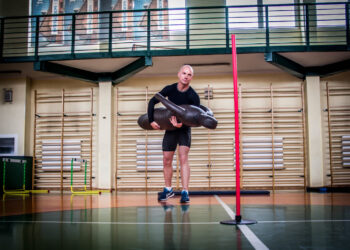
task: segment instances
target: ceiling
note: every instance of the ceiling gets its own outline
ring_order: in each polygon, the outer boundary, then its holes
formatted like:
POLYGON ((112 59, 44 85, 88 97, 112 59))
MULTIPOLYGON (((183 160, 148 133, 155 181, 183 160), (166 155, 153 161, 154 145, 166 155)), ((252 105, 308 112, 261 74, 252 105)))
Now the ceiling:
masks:
MULTIPOLYGON (((173 75, 176 74, 180 66, 184 64, 192 64, 196 75, 232 74, 232 59, 230 54, 224 55, 206 55, 159 57, 153 57, 152 60, 153 65, 137 73, 134 77, 145 77, 173 75)), ((138 59, 131 57, 129 58, 115 58, 93 59, 58 61, 53 62, 79 69, 98 73, 115 72, 138 59)), ((278 53, 304 67, 309 67, 324 66, 330 64, 339 62, 350 59, 350 52, 290 52, 286 53, 278 53)), ((239 54, 237 58, 238 73, 264 73, 283 72, 283 70, 265 61, 264 53, 253 53, 251 54, 239 54)), ((56 74, 38 71, 34 71, 33 63, 4 63, 0 65, 0 78, 27 77, 34 79, 42 79, 62 77, 56 74)))

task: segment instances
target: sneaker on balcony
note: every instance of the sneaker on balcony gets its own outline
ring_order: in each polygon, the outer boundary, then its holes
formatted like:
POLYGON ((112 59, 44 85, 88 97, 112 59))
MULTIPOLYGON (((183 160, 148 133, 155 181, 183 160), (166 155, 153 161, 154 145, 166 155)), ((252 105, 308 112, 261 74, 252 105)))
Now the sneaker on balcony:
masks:
POLYGON ((160 193, 158 197, 158 201, 165 201, 174 196, 174 193, 172 187, 169 191, 166 187, 165 189, 164 187, 163 192, 160 193))

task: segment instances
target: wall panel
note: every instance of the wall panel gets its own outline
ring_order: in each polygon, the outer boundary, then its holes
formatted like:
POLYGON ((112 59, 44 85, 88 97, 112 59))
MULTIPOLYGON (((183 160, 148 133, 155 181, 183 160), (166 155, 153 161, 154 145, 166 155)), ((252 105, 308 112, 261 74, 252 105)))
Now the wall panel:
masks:
MULTIPOLYGON (((259 145, 253 148, 245 148, 241 142, 241 157, 243 164, 241 168, 242 188, 249 189, 305 189, 305 162, 303 88, 302 84, 294 84, 290 87, 276 86, 272 84, 268 87, 246 86, 242 84, 239 88, 240 122, 240 133, 241 141, 248 140, 256 140, 256 146, 261 138, 268 138, 270 146, 265 150, 265 154, 259 154, 259 145), (273 144, 283 140, 283 148, 279 149, 273 144), (253 160, 254 166, 245 164, 253 160)), ((214 131, 201 127, 192 129, 192 144, 189 158, 191 169, 191 177, 190 186, 191 190, 233 189, 235 185, 234 120, 233 88, 215 87, 195 88, 201 99, 201 104, 211 108, 218 122, 218 126, 214 131), (208 93, 212 93, 212 98, 208 93)), ((140 115, 146 113, 149 100, 157 91, 146 87, 131 88, 123 87, 117 87, 115 97, 116 115, 115 120, 116 128, 116 190, 146 190, 161 189, 164 184, 162 171, 148 171, 147 166, 144 172, 137 171, 136 164, 137 151, 136 146, 138 139, 153 140, 161 140, 163 136, 163 131, 150 131, 142 130, 137 124, 137 120, 140 115)), ((173 187, 181 188, 179 165, 178 161, 173 177, 173 187)))
MULTIPOLYGON (((65 190, 70 188, 71 174, 71 162, 72 158, 79 158, 87 161, 87 187, 92 188, 94 175, 93 164, 93 143, 95 136, 94 128, 96 127, 95 121, 94 104, 96 99, 94 95, 93 89, 67 90, 63 89, 60 91, 53 90, 39 91, 34 90, 34 132, 33 155, 35 162, 33 170, 33 185, 35 188, 56 189, 65 190), (76 150, 77 146, 79 150, 76 150)), ((85 181, 84 174, 85 166, 80 163, 74 162, 73 166, 74 172, 74 187, 83 187, 85 181)))
POLYGON ((341 187, 350 185, 350 168, 343 163, 347 160, 345 147, 347 143, 345 138, 350 135, 350 89, 349 84, 338 82, 323 82, 323 91, 325 99, 324 118, 324 126, 326 139, 327 161, 329 163, 327 169, 327 185, 333 187, 341 187))

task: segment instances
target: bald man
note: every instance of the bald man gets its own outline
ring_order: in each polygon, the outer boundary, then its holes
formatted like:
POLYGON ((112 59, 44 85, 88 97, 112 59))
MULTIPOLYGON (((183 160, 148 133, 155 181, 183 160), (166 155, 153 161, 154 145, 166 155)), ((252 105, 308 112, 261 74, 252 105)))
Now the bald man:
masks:
MULTIPOLYGON (((176 129, 169 131, 165 131, 162 144, 163 156, 163 173, 165 182, 165 186, 162 193, 158 197, 158 201, 165 201, 174 196, 172 185, 173 167, 172 168, 173 157, 178 144, 179 159, 181 168, 181 182, 183 188, 181 194, 181 203, 189 203, 189 192, 188 192, 190 176, 190 167, 188 161, 188 156, 191 144, 191 128, 180 123, 178 123, 176 117, 172 116, 169 120, 176 129)), ((178 72, 178 82, 164 87, 159 93, 177 105, 183 105, 185 104, 199 106, 200 104, 200 100, 198 95, 190 85, 192 79, 194 74, 193 69, 190 65, 183 65, 178 72)), ((148 107, 148 116, 150 124, 154 129, 159 130, 159 126, 153 117, 155 104, 159 102, 154 96, 149 102, 148 107)))

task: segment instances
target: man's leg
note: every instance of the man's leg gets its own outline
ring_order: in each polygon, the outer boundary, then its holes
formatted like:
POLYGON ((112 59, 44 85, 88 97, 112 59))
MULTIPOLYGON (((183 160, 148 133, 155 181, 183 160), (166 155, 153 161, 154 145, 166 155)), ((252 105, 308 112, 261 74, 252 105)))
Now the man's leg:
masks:
POLYGON ((172 186, 172 177, 173 173, 172 164, 173 159, 174 151, 163 151, 163 172, 165 183, 165 188, 164 188, 162 193, 158 196, 158 201, 164 202, 165 201, 169 198, 173 197, 174 195, 174 193, 171 184, 172 186))
POLYGON ((180 166, 181 164, 181 180, 183 189, 181 193, 181 197, 180 202, 182 203, 186 203, 190 202, 188 188, 189 190, 190 172, 190 168, 188 160, 188 156, 191 144, 191 129, 192 128, 188 127, 184 129, 183 129, 179 135, 179 149, 178 147, 180 166))
POLYGON ((172 181, 173 171, 172 164, 174 153, 176 149, 176 135, 177 134, 172 131, 166 131, 164 135, 162 146, 163 154, 163 172, 165 184, 165 188, 164 188, 162 193, 161 194, 158 198, 159 201, 165 201, 169 198, 175 195, 174 194, 172 187, 172 181))
POLYGON ((174 151, 163 151, 163 173, 166 187, 172 187, 172 183, 173 169, 172 165, 174 153, 174 151))
POLYGON ((187 146, 179 146, 178 151, 179 149, 179 158, 181 169, 181 180, 183 189, 188 191, 189 186, 190 174, 190 167, 188 161, 188 156, 190 148, 187 146))

